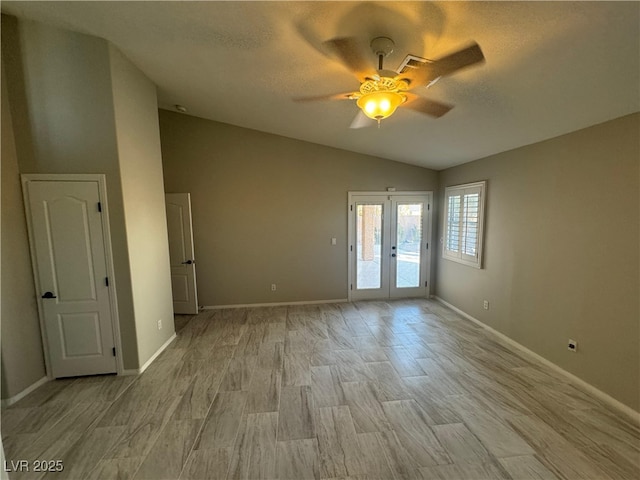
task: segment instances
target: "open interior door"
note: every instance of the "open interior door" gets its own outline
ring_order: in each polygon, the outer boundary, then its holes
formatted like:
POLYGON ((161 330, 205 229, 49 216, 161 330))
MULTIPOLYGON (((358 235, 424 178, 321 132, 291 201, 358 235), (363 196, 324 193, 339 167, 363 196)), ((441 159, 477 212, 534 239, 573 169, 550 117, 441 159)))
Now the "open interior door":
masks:
POLYGON ((171 281, 173 298, 174 314, 198 314, 198 308, 193 238, 190 193, 168 193, 166 197, 166 205, 171 271, 171 281))

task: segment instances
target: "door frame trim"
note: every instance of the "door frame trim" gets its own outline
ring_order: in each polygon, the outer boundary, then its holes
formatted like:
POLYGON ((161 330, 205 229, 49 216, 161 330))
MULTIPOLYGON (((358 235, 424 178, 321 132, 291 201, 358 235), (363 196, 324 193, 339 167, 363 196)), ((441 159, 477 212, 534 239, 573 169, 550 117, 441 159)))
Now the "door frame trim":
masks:
POLYGON ((118 308, 115 269, 113 259, 111 235, 107 195, 106 174, 21 174, 23 201, 25 210, 29 244, 38 311, 45 364, 47 378, 52 379, 48 341, 46 334, 42 302, 38 295, 39 272, 35 261, 36 255, 31 218, 28 189, 28 184, 32 182, 52 181, 59 182, 94 182, 98 184, 99 195, 102 212, 101 216, 107 273, 109 278, 109 299, 110 303, 113 340, 117 352, 116 359, 116 373, 121 376, 124 372, 124 366, 118 308))
MULTIPOLYGON (((353 258, 354 252, 352 249, 355 240, 354 223, 351 216, 354 203, 354 197, 361 196, 377 196, 381 197, 404 196, 427 196, 430 206, 433 206, 434 198, 434 191, 348 191, 347 216, 347 259, 348 263, 347 276, 347 297, 349 302, 352 302, 353 258)), ((428 284, 427 289, 427 299, 430 295, 431 289, 432 248, 430 248, 427 258, 426 276, 428 284)), ((433 230, 433 210, 430 210, 428 215, 427 230, 425 237, 431 246, 433 242, 432 234, 433 230)))

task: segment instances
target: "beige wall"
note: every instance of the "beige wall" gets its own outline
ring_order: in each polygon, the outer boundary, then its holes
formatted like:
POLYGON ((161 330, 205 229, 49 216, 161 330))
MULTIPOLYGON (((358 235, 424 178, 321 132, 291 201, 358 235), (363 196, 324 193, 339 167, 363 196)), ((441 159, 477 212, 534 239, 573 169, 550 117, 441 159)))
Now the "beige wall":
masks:
POLYGON ((493 156, 440 172, 440 193, 447 186, 479 180, 488 180, 484 268, 477 270, 438 257, 436 288, 438 296, 636 410, 640 410, 639 305, 639 210, 640 114, 634 114, 560 137, 493 156), (566 344, 569 338, 579 341, 577 353, 568 352, 566 344), (483 299, 490 300, 490 311, 483 310, 483 299))
POLYGON ((108 43, 104 40, 47 26, 38 22, 24 21, 2 15, 3 54, 7 52, 7 79, 16 136, 16 144, 20 173, 106 173, 112 245, 118 292, 118 304, 125 368, 137 368, 137 350, 126 235, 114 119, 114 110, 112 98, 108 43))
POLYGON ((2 50, 7 62, 7 83, 20 173, 106 173, 110 222, 124 365, 124 369, 138 369, 173 333, 172 311, 169 292, 168 253, 156 100, 154 85, 105 40, 3 15, 2 20, 2 50), (163 319, 164 329, 158 332, 156 322, 163 319))
POLYGON ((4 71, 4 61, 2 67, 1 166, 1 245, 1 284, 0 293, 1 315, 1 330, 2 382, 1 397, 5 399, 16 395, 45 376, 45 366, 43 357, 39 323, 30 258, 15 144, 4 71))
POLYGON ((401 190, 436 190, 436 172, 422 168, 273 135, 161 110, 160 124, 166 191, 172 193, 191 192, 199 301, 202 306, 341 299, 347 298, 347 191, 384 191, 388 186, 401 190), (338 238, 336 247, 329 244, 332 237, 338 238), (270 292, 271 283, 277 284, 277 292, 270 292))
POLYGON ((126 207, 125 218, 137 338, 139 365, 143 365, 175 332, 174 328, 166 218, 156 91, 155 85, 146 77, 123 55, 111 45, 109 50, 120 173, 124 203, 126 207), (158 330, 157 320, 162 320, 163 328, 158 330))
MULTIPOLYGON (((192 193, 200 305, 217 305, 338 299, 347 297, 347 191, 381 190, 432 190, 463 182, 488 179, 485 267, 480 271, 438 258, 437 295, 633 408, 639 410, 639 224, 639 118, 638 114, 440 172, 163 111, 160 115, 165 191, 192 193), (565 349, 568 337, 579 341, 579 351, 573 355, 565 349), (491 311, 482 310, 482 299, 491 301, 491 311), (338 246, 330 246, 331 237, 338 238, 338 246)), ((157 136, 150 124, 157 123, 152 85, 106 41, 29 22, 4 21, 2 38, 13 129, 11 133, 3 101, 2 155, 2 341, 3 395, 13 395, 40 377, 43 359, 12 348, 22 342, 35 352, 40 338, 35 326, 35 300, 28 256, 16 167, 23 173, 106 173, 125 364, 125 368, 138 368, 173 331, 169 318, 160 333, 155 326, 158 319, 169 315, 166 235, 157 136), (23 281, 14 285, 5 276, 14 271, 23 281), (13 304, 6 289, 17 292, 13 304)))

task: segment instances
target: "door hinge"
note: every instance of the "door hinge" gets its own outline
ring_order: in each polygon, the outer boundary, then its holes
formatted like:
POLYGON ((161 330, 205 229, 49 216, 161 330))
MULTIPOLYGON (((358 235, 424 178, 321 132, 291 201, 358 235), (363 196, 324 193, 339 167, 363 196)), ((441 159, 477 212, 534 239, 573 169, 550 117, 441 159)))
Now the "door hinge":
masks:
POLYGON ((353 211, 353 205, 350 205, 350 211, 353 211))
POLYGON ((115 357, 116 355, 116 349, 114 346, 112 349, 113 356, 115 357))
POLYGON ((98 212, 102 212, 101 202, 98 202, 97 205, 98 212))
POLYGON ((428 212, 430 209, 430 204, 428 204, 428 212))
POLYGON ((425 282, 425 287, 429 286, 428 285, 428 283, 426 280, 425 282))
POLYGON ((105 277, 105 286, 107 286, 108 288, 109 284, 109 278, 107 277, 105 277))
POLYGON ((427 251, 429 248, 429 244, 427 241, 426 246, 427 251))
POLYGON ((350 250, 352 253, 353 249, 353 245, 350 245, 350 250))
POLYGON ((350 290, 353 290, 353 284, 350 284, 350 290))

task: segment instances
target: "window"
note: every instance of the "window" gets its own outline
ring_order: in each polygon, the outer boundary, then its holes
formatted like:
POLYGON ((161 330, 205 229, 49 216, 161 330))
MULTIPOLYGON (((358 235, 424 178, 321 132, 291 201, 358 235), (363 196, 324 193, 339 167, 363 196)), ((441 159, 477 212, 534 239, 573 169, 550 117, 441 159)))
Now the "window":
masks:
POLYGON ((443 258, 481 269, 482 253, 482 237, 484 218, 484 204, 486 181, 447 187, 445 191, 444 235, 443 258))

